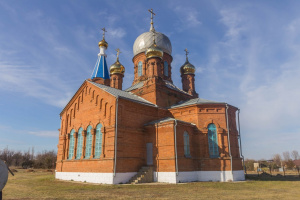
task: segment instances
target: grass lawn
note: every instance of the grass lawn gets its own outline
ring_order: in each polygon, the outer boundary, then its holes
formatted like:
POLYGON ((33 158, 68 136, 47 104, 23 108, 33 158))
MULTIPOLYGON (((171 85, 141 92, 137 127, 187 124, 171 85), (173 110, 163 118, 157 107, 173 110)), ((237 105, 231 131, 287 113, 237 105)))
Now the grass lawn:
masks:
POLYGON ((218 182, 203 182, 172 184, 167 184, 157 183, 133 185, 109 185, 91 184, 68 181, 64 181, 56 180, 53 173, 42 170, 37 170, 34 172, 28 172, 18 169, 14 176, 9 175, 9 179, 6 186, 3 191, 3 200, 12 199, 235 199, 278 199, 282 200, 291 199, 300 199, 300 179, 294 177, 290 179, 271 177, 261 177, 259 178, 253 177, 244 182, 228 182, 224 183, 218 182))

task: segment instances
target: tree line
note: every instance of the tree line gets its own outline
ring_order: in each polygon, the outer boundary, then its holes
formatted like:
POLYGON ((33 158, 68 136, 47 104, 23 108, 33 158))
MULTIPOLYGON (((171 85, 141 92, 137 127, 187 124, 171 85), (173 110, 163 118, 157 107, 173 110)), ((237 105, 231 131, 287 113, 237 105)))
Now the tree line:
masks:
POLYGON ((276 169, 283 168, 289 170, 298 169, 296 168, 300 166, 296 166, 294 161, 297 160, 299 160, 300 158, 298 151, 295 150, 290 152, 288 151, 283 152, 281 156, 281 154, 274 154, 271 160, 267 160, 263 159, 262 160, 246 159, 245 162, 245 167, 247 171, 254 171, 254 163, 259 162, 263 168, 264 167, 271 169, 276 169))
POLYGON ((23 151, 25 152, 11 150, 7 147, 2 150, 0 150, 0 159, 6 162, 8 166, 13 166, 25 168, 37 168, 50 169, 54 169, 57 157, 56 153, 54 150, 50 151, 45 150, 36 154, 35 156, 34 152, 34 148, 33 147, 27 151, 23 151))

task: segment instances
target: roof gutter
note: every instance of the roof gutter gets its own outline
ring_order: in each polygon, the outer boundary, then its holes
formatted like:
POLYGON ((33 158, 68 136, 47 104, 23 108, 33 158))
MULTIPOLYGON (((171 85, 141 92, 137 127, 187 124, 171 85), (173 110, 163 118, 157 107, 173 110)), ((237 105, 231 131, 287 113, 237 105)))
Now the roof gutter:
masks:
POLYGON ((177 121, 175 118, 174 123, 174 139, 175 153, 175 164, 176 172, 176 176, 178 176, 178 162, 177 147, 177 136, 176 131, 177 125, 177 121))
POLYGON ((240 126, 240 122, 239 117, 240 113, 240 109, 238 109, 238 136, 240 144, 240 156, 242 157, 244 172, 245 170, 245 174, 247 174, 246 167, 245 166, 244 157, 242 153, 242 145, 241 141, 240 126))
POLYGON ((117 141, 118 125, 118 103, 119 97, 117 97, 116 100, 116 109, 115 124, 115 137, 114 152, 114 166, 113 177, 117 176, 116 175, 116 171, 117 155, 117 141))
POLYGON ((228 120, 228 105, 226 102, 226 122, 227 126, 228 140, 228 148, 231 164, 231 168, 230 168, 231 170, 232 178, 233 180, 233 176, 232 161, 231 149, 230 140, 230 130, 228 120))

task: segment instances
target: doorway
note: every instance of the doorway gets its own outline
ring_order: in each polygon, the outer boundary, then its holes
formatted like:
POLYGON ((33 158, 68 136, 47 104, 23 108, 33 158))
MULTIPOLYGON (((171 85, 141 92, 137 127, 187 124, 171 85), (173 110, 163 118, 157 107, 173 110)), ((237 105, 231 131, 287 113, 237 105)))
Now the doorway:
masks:
POLYGON ((153 144, 152 143, 148 143, 146 144, 147 150, 147 165, 153 165, 153 144))

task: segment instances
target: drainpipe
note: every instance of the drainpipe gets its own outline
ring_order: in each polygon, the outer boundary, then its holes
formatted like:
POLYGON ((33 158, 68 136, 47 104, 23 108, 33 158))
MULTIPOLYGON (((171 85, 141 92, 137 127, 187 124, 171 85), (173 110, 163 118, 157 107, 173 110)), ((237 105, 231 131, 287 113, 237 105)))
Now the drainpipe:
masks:
POLYGON ((115 140, 114 157, 115 157, 114 160, 114 170, 113 175, 115 178, 116 174, 116 170, 117 156, 117 135, 118 131, 117 133, 118 123, 118 99, 119 99, 117 96, 116 103, 116 109, 115 124, 115 140))
POLYGON ((239 119, 240 109, 238 109, 238 131, 239 135, 240 149, 240 156, 242 157, 243 163, 243 167, 246 174, 247 174, 247 173, 244 161, 244 157, 242 153, 242 145, 241 141, 240 126, 240 120, 239 119))
POLYGON ((174 143, 175 149, 175 164, 176 172, 176 176, 178 176, 178 167, 177 152, 177 138, 176 133, 177 121, 175 118, 174 129, 174 141, 175 145, 174 143))
POLYGON ((233 177, 232 162, 231 148, 230 141, 230 130, 228 120, 228 104, 226 104, 226 121, 227 125, 228 139, 228 144, 229 154, 231 162, 231 169, 232 179, 233 177))

